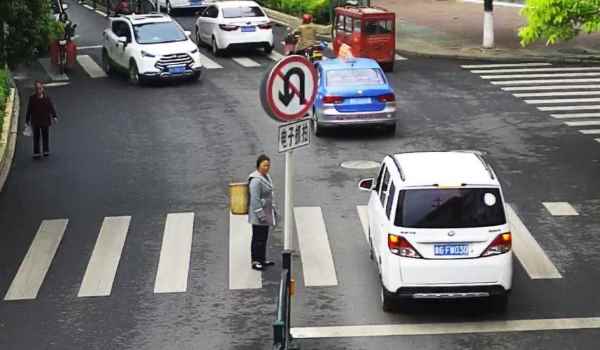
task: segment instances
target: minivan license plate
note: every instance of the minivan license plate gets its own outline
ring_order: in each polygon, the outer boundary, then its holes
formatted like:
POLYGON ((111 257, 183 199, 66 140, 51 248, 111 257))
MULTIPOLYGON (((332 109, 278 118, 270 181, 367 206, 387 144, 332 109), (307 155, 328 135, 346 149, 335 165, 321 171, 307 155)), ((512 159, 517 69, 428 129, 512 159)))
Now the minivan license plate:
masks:
POLYGON ((438 245, 434 245, 434 256, 468 256, 469 252, 469 248, 468 244, 440 244, 438 245))

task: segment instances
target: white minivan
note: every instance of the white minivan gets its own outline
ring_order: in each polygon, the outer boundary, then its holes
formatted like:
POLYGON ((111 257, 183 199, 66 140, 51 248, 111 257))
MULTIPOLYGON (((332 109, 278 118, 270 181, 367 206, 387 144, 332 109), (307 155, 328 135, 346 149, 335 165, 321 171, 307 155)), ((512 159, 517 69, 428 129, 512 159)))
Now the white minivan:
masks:
POLYGON ((505 213, 503 196, 500 184, 492 168, 478 152, 464 151, 426 152, 403 153, 387 156, 383 161, 377 178, 360 180, 359 188, 370 192, 368 207, 369 229, 368 235, 372 257, 376 262, 381 280, 381 297, 384 311, 390 311, 400 301, 410 299, 440 299, 489 297, 494 307, 504 308, 512 283, 513 267, 511 245, 512 239, 505 213))

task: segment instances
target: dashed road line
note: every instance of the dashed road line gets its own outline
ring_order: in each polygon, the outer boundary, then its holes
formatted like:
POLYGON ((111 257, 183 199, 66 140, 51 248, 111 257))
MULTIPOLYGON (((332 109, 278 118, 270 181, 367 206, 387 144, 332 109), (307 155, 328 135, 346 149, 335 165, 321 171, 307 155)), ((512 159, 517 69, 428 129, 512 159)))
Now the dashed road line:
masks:
POLYGON ((551 114, 551 117, 558 119, 565 119, 586 118, 600 118, 600 113, 573 113, 569 114, 551 114))
POLYGON ((575 105, 571 106, 558 106, 542 107, 538 107, 536 108, 542 111, 566 111, 587 110, 600 110, 600 105, 585 105, 577 106, 579 105, 575 105))
POLYGON ((357 206, 357 209, 362 228, 366 241, 369 242, 368 234, 369 228, 368 207, 369 206, 357 206))
POLYGON ((487 64, 465 65, 461 65, 461 68, 468 69, 491 68, 514 67, 532 67, 549 66, 553 65, 551 63, 541 62, 531 62, 529 63, 515 63, 509 64, 511 63, 503 64, 487 64))
POLYGON ((575 127, 580 126, 596 126, 600 125, 600 121, 577 121, 575 122, 564 122, 567 126, 571 126, 575 127))
POLYGON ((512 95, 519 98, 532 97, 544 97, 567 96, 589 96, 600 95, 600 91, 564 91, 560 92, 551 92, 529 93, 515 93, 512 95))
POLYGON ((77 61, 91 78, 102 78, 107 77, 106 72, 88 55, 77 55, 77 61))
POLYGON ((77 50, 81 50, 96 49, 101 48, 104 46, 102 45, 90 45, 88 46, 79 46, 78 45, 77 50))
POLYGON ((524 86, 510 87, 502 87, 501 89, 504 91, 537 91, 558 90, 581 89, 600 89, 600 85, 538 85, 536 86, 528 86, 522 87, 524 86))
POLYGON ((583 98, 579 99, 544 99, 528 100, 524 100, 525 103, 530 104, 550 104, 571 103, 583 103, 596 102, 600 102, 600 98, 583 98))
POLYGON ((278 61, 285 57, 284 55, 276 51, 273 51, 267 55, 270 59, 274 61, 278 61))
POLYGON ((398 54, 395 54, 395 60, 398 61, 407 60, 407 58, 402 56, 398 54))
POLYGON ((250 68, 255 67, 260 67, 260 64, 257 62, 249 58, 245 57, 232 57, 232 60, 244 67, 250 68))
POLYGON ((525 80, 498 81, 491 81, 490 83, 494 85, 521 85, 540 84, 544 84, 567 83, 583 83, 600 82, 600 79, 596 78, 590 78, 588 79, 547 79, 525 80))
POLYGON ((224 67, 222 66, 201 53, 199 53, 200 60, 203 66, 207 69, 220 69, 224 67))
POLYGON ((502 73, 516 73, 539 72, 577 72, 596 71, 600 71, 600 67, 553 67, 551 68, 529 68, 521 69, 523 68, 509 69, 503 69, 481 70, 471 70, 471 73, 479 74, 502 73))
POLYGON ((577 211, 567 202, 543 202, 544 207, 549 211, 551 215, 556 216, 575 216, 579 215, 577 211))
POLYGON ((600 134, 600 129, 589 129, 587 130, 579 130, 582 134, 591 135, 595 135, 600 134))
POLYGON ((600 76, 600 72, 590 72, 588 73, 564 73, 542 74, 518 74, 496 75, 481 75, 480 77, 487 80, 498 79, 518 79, 541 78, 564 78, 587 77, 600 76))

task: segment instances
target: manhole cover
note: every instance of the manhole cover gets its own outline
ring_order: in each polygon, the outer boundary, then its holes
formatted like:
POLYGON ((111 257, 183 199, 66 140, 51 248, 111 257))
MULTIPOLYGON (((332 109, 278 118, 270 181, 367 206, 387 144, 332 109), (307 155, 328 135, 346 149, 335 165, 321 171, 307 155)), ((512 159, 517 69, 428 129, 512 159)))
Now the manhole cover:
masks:
POLYGON ((355 160, 353 161, 348 161, 341 163, 341 167, 343 168, 352 169, 357 169, 362 170, 371 169, 379 167, 379 163, 373 161, 363 160, 355 160))

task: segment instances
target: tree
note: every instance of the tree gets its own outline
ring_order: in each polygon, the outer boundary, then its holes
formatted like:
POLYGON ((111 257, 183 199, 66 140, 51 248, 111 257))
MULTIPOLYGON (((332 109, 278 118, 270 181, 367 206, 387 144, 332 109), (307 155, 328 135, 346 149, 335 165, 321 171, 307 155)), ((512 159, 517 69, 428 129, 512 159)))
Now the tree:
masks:
POLYGON ((541 39, 546 40, 546 45, 554 44, 558 41, 564 41, 572 39, 581 32, 591 33, 600 31, 600 0, 528 0, 525 7, 520 13, 527 17, 528 22, 527 26, 520 28, 519 33, 521 40, 521 45, 525 46, 541 39))

